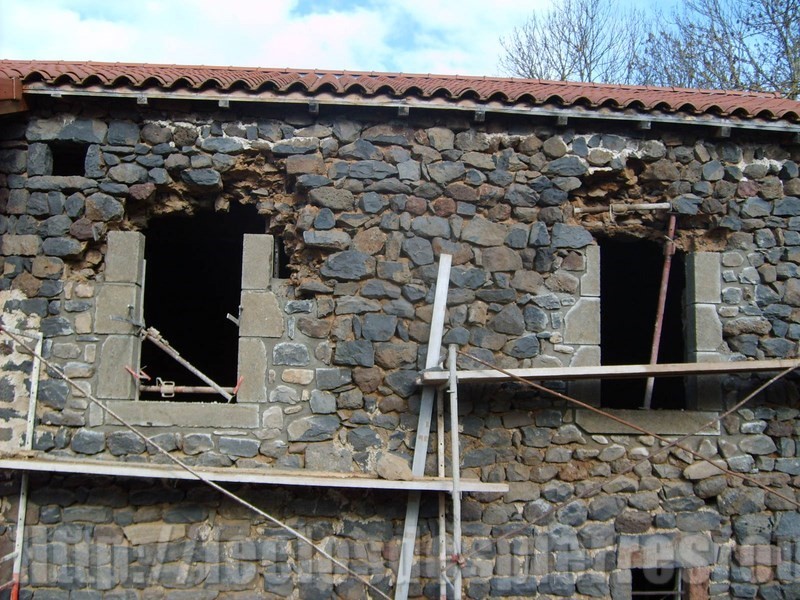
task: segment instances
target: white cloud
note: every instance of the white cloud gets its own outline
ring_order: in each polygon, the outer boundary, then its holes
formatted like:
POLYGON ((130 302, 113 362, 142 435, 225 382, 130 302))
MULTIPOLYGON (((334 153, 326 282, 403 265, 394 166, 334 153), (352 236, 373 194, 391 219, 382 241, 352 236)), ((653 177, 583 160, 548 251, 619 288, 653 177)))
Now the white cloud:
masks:
POLYGON ((494 75, 500 51, 499 36, 507 34, 534 9, 549 4, 550 0, 496 0, 491 6, 484 0, 379 0, 355 4, 346 1, 326 3, 324 12, 299 12, 299 0, 183 0, 127 2, 109 2, 105 0, 1 0, 0 5, 0 57, 20 59, 84 60, 360 70, 487 75, 494 75))

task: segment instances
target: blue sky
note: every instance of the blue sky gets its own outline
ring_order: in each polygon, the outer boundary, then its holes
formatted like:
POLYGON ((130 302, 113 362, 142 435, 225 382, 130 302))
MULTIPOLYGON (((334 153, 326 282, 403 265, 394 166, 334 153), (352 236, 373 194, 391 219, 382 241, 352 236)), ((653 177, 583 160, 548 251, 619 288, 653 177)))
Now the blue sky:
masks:
MULTIPOLYGON (((79 60, 333 69, 474 75, 499 75, 497 64, 501 51, 499 40, 534 11, 546 9, 553 0, 350 0, 0 0, 0 57, 12 59, 79 60)), ((636 4, 650 4, 649 0, 627 0, 636 4)))

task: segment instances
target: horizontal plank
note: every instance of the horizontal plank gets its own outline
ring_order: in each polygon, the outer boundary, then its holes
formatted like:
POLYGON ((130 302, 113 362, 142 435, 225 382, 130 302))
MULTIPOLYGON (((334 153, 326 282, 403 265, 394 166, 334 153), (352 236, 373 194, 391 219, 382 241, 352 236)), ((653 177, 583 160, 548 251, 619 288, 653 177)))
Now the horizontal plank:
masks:
MULTIPOLYGON (((390 480, 367 477, 356 473, 324 473, 305 471, 280 471, 268 469, 241 469, 232 468, 195 468, 204 477, 215 482, 246 483, 292 486, 350 488, 361 489, 439 491, 450 492, 453 486, 452 479, 427 477, 410 480, 390 480)), ((174 465, 153 464, 90 460, 65 460, 40 457, 1 457, 0 469, 129 477, 193 480, 198 479, 187 471, 174 465)), ((470 479, 462 479, 460 483, 463 492, 480 492, 503 493, 509 491, 506 483, 487 483, 470 479)))
MULTIPOLYGON (((620 379, 650 377, 676 377, 692 375, 712 375, 770 371, 778 371, 792 367, 796 368, 800 367, 800 360, 776 359, 774 360, 718 362, 712 363, 669 363, 650 365, 615 365, 545 368, 508 369, 509 374, 528 380, 620 379)), ((457 374, 459 382, 489 382, 506 381, 512 378, 507 375, 491 368, 482 370, 459 370, 457 374)), ((419 381, 420 385, 434 385, 447 383, 449 375, 447 371, 424 371, 419 381)))

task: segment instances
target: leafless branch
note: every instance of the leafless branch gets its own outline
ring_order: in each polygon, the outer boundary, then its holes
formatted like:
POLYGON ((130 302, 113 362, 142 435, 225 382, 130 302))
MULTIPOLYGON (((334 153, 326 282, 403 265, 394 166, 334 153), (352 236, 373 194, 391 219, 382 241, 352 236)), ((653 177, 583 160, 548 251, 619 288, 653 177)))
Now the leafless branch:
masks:
POLYGON ((800 98, 800 0, 685 0, 681 6, 668 16, 654 9, 646 13, 625 8, 618 0, 563 0, 544 13, 533 13, 526 22, 501 41, 504 49, 499 68, 509 75, 529 78, 725 89, 776 92, 788 98, 800 98))

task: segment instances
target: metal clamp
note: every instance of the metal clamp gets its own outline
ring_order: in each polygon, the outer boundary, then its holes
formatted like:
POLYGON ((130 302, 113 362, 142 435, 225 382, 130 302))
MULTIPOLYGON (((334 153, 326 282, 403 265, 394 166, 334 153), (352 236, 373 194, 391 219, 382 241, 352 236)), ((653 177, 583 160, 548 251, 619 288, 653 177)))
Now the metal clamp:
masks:
POLYGON ((175 381, 165 381, 158 377, 156 379, 156 383, 159 388, 160 393, 162 398, 171 398, 175 396, 175 381))
POLYGON ((139 332, 145 328, 145 324, 141 321, 137 320, 134 316, 134 306, 128 304, 128 316, 126 317, 117 316, 113 315, 109 317, 111 321, 122 322, 127 323, 135 327, 139 332))

